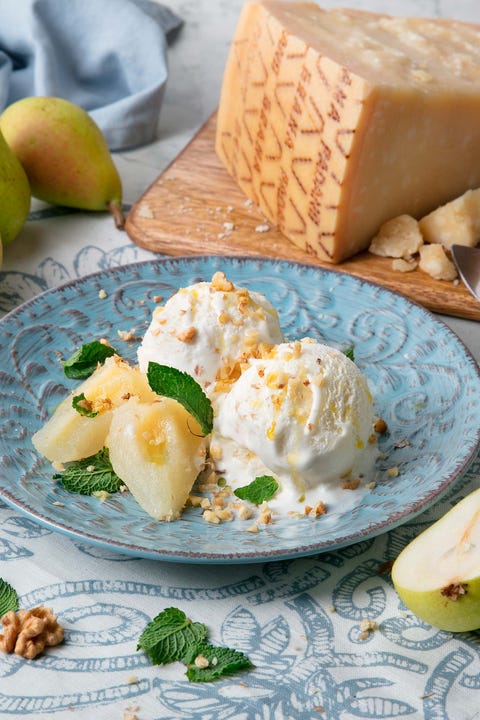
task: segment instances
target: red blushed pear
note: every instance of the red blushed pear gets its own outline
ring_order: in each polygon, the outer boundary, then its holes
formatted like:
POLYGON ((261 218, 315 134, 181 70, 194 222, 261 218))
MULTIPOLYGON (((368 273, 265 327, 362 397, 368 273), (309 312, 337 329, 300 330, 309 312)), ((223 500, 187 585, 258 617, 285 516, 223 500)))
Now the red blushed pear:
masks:
POLYGON ((52 204, 96 211, 110 211, 113 215, 116 226, 122 228, 124 224, 122 209, 122 190, 121 181, 102 132, 86 111, 73 103, 59 97, 26 97, 7 107, 0 117, 0 129, 7 143, 22 165, 28 178, 33 196, 52 204))

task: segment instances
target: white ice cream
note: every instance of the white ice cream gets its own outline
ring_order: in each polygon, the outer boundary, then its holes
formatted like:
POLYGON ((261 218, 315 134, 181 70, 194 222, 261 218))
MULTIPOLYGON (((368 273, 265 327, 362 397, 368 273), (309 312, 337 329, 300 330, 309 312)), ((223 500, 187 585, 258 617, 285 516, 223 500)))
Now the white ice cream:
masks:
POLYGON ((211 282, 203 282, 181 289, 162 306, 155 309, 151 323, 138 350, 138 360, 141 371, 146 372, 150 361, 175 367, 188 373, 198 381, 208 395, 212 396, 219 390, 224 390, 240 373, 239 364, 257 355, 263 344, 275 344, 283 341, 277 312, 262 294, 234 286, 222 273, 218 272, 213 277, 211 282))
POLYGON ((372 398, 365 378, 354 363, 343 352, 309 339, 277 345, 265 359, 255 359, 232 387, 219 408, 211 445, 213 455, 218 457, 217 465, 233 488, 250 483, 257 474, 272 474, 279 480, 281 488, 279 500, 286 504, 297 502, 330 500, 332 491, 336 497, 344 479, 355 479, 370 471, 374 460, 374 449, 369 441, 373 423, 372 398))

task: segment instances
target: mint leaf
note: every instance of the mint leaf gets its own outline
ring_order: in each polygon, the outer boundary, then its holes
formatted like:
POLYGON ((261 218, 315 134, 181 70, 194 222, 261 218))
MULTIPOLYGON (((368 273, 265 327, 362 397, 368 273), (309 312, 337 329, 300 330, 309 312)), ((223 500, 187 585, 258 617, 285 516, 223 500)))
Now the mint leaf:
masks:
POLYGON ((279 488, 278 482, 271 476, 264 475, 257 477, 249 485, 243 486, 234 490, 234 494, 241 499, 249 501, 256 505, 258 505, 265 501, 267 501, 273 497, 279 488))
POLYGON ((355 361, 355 356, 354 347, 352 346, 348 348, 347 348, 344 350, 343 351, 344 355, 348 358, 353 362, 355 361))
POLYGON ((171 367, 153 362, 149 362, 147 373, 148 382, 153 391, 160 395, 172 398, 179 402, 199 423, 203 432, 206 436, 211 432, 213 425, 213 411, 211 403, 199 384, 187 373, 171 367))
POLYGON ((70 491, 86 495, 90 495, 95 492, 100 492, 104 491, 110 493, 116 492, 123 484, 122 480, 116 475, 110 462, 108 449, 104 448, 96 454, 76 462, 69 464, 65 471, 55 474, 53 477, 60 480, 64 488, 70 491))
POLYGON ((83 345, 70 356, 67 360, 62 363, 65 375, 70 379, 84 379, 90 376, 94 372, 98 365, 103 363, 109 357, 117 353, 114 348, 99 341, 95 340, 83 345))
POLYGON ((78 395, 73 397, 72 402, 72 407, 83 416, 91 418, 95 417, 99 413, 91 411, 92 406, 91 402, 86 399, 84 393, 78 395))
POLYGON ((233 649, 222 647, 217 647, 205 642, 201 642, 191 646, 182 661, 188 666, 186 674, 188 679, 192 682, 209 682, 224 676, 232 674, 242 670, 250 669, 254 667, 248 657, 241 652, 233 649), (198 658, 197 663, 205 664, 207 667, 197 666, 194 661, 198 658), (205 661, 209 661, 207 666, 205 661))
POLYGON ((3 617, 4 614, 12 610, 17 611, 19 607, 19 601, 17 593, 14 589, 9 583, 4 580, 0 578, 0 617, 3 617))
POLYGON ((184 612, 171 606, 159 614, 150 622, 142 633, 138 641, 137 650, 143 649, 154 664, 164 664, 182 659, 188 652, 189 647, 202 641, 207 636, 207 627, 201 623, 194 623, 186 617, 184 612))

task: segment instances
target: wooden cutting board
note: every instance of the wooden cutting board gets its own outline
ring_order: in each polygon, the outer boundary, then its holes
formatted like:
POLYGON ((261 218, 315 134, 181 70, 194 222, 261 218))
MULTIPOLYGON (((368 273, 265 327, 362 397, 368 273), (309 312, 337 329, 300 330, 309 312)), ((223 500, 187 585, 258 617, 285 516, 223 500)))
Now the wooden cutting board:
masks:
POLYGON ((297 247, 267 223, 258 210, 246 197, 229 175, 216 155, 214 147, 215 113, 188 145, 131 208, 127 218, 126 229, 131 239, 138 245, 151 251, 176 256, 202 254, 272 257, 311 264, 344 272, 399 292, 434 312, 480 321, 480 303, 462 285, 436 280, 418 270, 408 273, 391 270, 391 259, 375 257, 366 251, 339 265, 331 265, 320 260, 297 247))

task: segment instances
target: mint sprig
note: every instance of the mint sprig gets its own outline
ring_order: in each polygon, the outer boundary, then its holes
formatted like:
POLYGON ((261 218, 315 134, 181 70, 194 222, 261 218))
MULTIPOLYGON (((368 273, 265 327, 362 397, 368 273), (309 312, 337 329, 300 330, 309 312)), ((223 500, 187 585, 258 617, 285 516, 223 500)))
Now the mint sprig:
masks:
POLYGON ((84 393, 80 393, 82 394, 77 395, 72 398, 72 407, 80 414, 86 417, 92 418, 99 414, 91 410, 91 403, 85 397, 84 393))
POLYGON ((116 354, 116 350, 111 346, 100 342, 94 339, 94 341, 84 344, 71 355, 67 360, 63 361, 64 374, 70 379, 84 379, 90 376, 95 370, 99 364, 103 364, 107 358, 116 354))
POLYGON ((174 607, 169 607, 157 615, 145 628, 138 641, 137 650, 144 650, 154 664, 164 664, 176 661, 182 661, 187 667, 187 676, 190 681, 197 682, 208 682, 223 676, 254 667, 248 658, 239 651, 223 647, 216 647, 208 643, 206 639, 208 631, 203 623, 193 622, 186 616, 184 612, 174 607))
POLYGON ((110 461, 108 449, 104 447, 96 454, 70 464, 66 468, 63 472, 55 474, 52 478, 60 480, 64 488, 72 492, 86 495, 90 495, 96 492, 105 492, 112 493, 118 491, 123 484, 122 480, 118 477, 114 471, 110 461))
POLYGON ((14 588, 6 581, 0 578, 0 617, 11 610, 16 611, 19 609, 19 598, 14 588))
POLYGON ((355 353, 354 346, 351 346, 343 350, 344 355, 353 362, 355 362, 355 353))
POLYGON ((224 647, 214 646, 208 643, 203 642, 190 646, 188 654, 184 657, 183 661, 187 666, 187 678, 192 682, 209 682, 224 676, 233 674, 240 671, 250 669, 254 667, 249 658, 240 651, 224 647), (195 664, 197 657, 208 662, 203 662, 199 665, 195 664))
POLYGON ((172 398, 179 402, 198 422, 204 435, 208 435, 212 431, 213 423, 213 409, 210 401, 198 383, 187 373, 172 367, 150 361, 148 365, 147 378, 151 389, 159 395, 172 398))
POLYGON ((198 644, 207 636, 207 627, 201 623, 193 623, 187 617, 184 612, 171 606, 159 614, 149 623, 142 633, 138 641, 137 650, 143 649, 154 664, 164 664, 180 660, 187 654, 190 646, 198 644))
POLYGON ((264 475, 256 477, 250 484, 238 488, 233 492, 237 497, 243 500, 246 500, 256 505, 260 505, 262 502, 267 501, 273 497, 279 488, 278 482, 271 476, 264 475))

